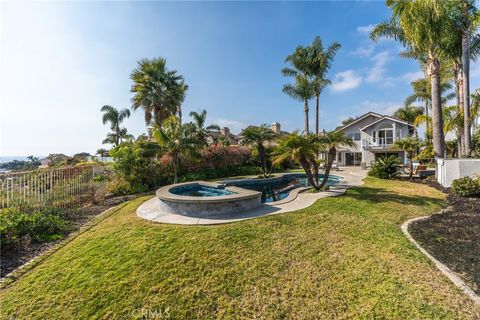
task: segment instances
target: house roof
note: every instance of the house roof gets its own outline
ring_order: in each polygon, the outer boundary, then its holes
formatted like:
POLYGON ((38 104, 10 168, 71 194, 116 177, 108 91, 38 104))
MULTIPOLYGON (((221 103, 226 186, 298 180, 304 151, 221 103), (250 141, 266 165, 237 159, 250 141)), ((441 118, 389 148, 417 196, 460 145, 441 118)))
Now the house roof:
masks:
POLYGON ((386 119, 389 120, 399 123, 400 123, 413 127, 413 125, 409 123, 398 119, 390 116, 382 116, 381 118, 376 121, 373 122, 359 129, 362 131, 369 127, 382 121, 386 119))
POLYGON ((335 130, 335 132, 337 132, 346 128, 364 119, 369 116, 374 116, 380 118, 385 117, 377 113, 373 112, 367 112, 369 113, 365 113, 365 114, 358 117, 353 121, 349 123, 346 125, 340 127, 335 130))

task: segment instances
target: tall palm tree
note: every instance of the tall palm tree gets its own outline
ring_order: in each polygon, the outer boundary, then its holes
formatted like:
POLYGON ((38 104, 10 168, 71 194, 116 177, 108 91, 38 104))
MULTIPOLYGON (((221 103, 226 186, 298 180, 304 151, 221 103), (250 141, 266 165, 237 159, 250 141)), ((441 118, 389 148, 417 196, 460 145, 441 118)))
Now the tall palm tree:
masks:
POLYGON ((182 124, 179 117, 171 116, 164 120, 162 126, 154 125, 152 133, 154 138, 160 146, 163 153, 171 157, 172 161, 171 160, 174 172, 174 183, 177 183, 178 179, 178 171, 181 157, 188 156, 198 156, 199 143, 190 124, 182 124))
POLYGON ((294 99, 304 102, 305 122, 305 134, 309 134, 309 113, 308 100, 312 98, 314 94, 314 85, 311 79, 311 55, 308 47, 298 46, 295 51, 286 57, 285 62, 290 64, 291 67, 286 67, 282 69, 282 75, 290 77, 294 77, 294 84, 287 84, 283 86, 283 92, 287 94, 294 99))
MULTIPOLYGON (((399 119, 406 122, 413 124, 414 124, 417 117, 424 114, 424 111, 422 107, 411 106, 409 105, 398 109, 394 112, 394 116, 399 119)), ((418 134, 417 126, 414 125, 414 134, 417 138, 418 134)))
POLYGON ((308 135, 309 133, 309 106, 308 101, 313 97, 314 93, 314 84, 309 80, 307 76, 301 75, 299 74, 295 76, 295 84, 285 84, 282 91, 291 97, 296 100, 304 102, 305 122, 305 134, 308 135))
POLYGON ((195 129, 195 133, 200 142, 204 144, 207 144, 207 131, 216 131, 216 132, 220 131, 220 127, 218 125, 214 124, 205 127, 205 123, 207 114, 207 112, 204 108, 204 110, 197 112, 193 111, 189 114, 192 118, 195 129))
MULTIPOLYGON (((429 108, 431 104, 431 86, 428 79, 424 78, 420 78, 411 82, 413 93, 406 98, 404 103, 407 107, 412 105, 415 102, 424 102, 424 109, 426 117, 429 117, 429 108)), ((449 92, 452 88, 451 82, 443 81, 440 86, 441 98, 442 105, 455 96, 454 92, 449 92)), ((430 123, 426 122, 427 127, 426 130, 429 131, 428 124, 430 123)))
POLYGON ((441 107, 441 79, 440 75, 441 59, 444 54, 444 46, 446 41, 448 41, 450 34, 453 29, 453 21, 449 15, 448 7, 444 1, 440 0, 432 0, 428 1, 418 0, 387 0, 387 4, 392 10, 393 15, 390 20, 383 22, 376 26, 372 32, 371 36, 374 40, 381 36, 391 37, 400 42, 406 47, 408 51, 415 53, 422 53, 426 60, 426 69, 430 80, 431 88, 431 99, 433 118, 433 142, 435 158, 441 158, 445 156, 445 140, 443 132, 443 121, 441 107))
POLYGON ((394 143, 394 147, 397 148, 401 149, 405 152, 407 153, 407 157, 409 160, 409 179, 412 180, 413 176, 413 159, 415 151, 418 150, 421 145, 420 141, 415 137, 410 137, 410 136, 395 141, 394 143))
POLYGON ((319 135, 319 103, 320 95, 323 90, 331 81, 327 78, 327 74, 332 64, 336 54, 341 47, 341 45, 337 42, 332 43, 328 48, 324 49, 321 38, 317 36, 308 48, 309 52, 309 73, 313 78, 314 93, 316 106, 315 111, 315 133, 319 135))
POLYGON ((108 152, 109 152, 107 149, 101 148, 97 150, 96 153, 96 154, 102 156, 100 157, 104 157, 108 156, 108 152))
POLYGON ((127 109, 123 109, 119 110, 109 105, 105 105, 101 108, 101 112, 103 112, 102 120, 103 124, 110 123, 110 127, 113 132, 108 134, 107 139, 104 140, 104 143, 110 143, 117 147, 123 139, 128 137, 125 128, 121 128, 120 126, 123 121, 130 116, 130 111, 127 109))
POLYGON ((148 125, 152 122, 159 127, 165 119, 172 115, 176 115, 181 118, 181 105, 185 98, 188 87, 184 82, 183 77, 178 74, 176 70, 168 70, 166 66, 166 60, 163 58, 155 58, 153 59, 143 59, 138 62, 138 67, 134 69, 130 76, 133 83, 130 91, 135 94, 132 99, 132 108, 135 110, 142 108, 145 113, 145 120, 148 125))
POLYGON ((265 178, 270 176, 273 165, 268 168, 267 161, 267 156, 265 144, 274 140, 277 138, 277 134, 270 129, 265 123, 260 126, 250 126, 245 129, 240 133, 242 144, 250 146, 255 147, 258 153, 263 175, 265 178))

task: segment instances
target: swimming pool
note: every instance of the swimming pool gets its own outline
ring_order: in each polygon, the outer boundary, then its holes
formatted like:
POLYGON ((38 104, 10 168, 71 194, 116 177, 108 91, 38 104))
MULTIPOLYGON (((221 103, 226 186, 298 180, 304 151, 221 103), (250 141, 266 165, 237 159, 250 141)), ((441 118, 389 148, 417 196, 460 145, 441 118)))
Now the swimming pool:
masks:
POLYGON ((171 187, 170 192, 174 194, 184 196, 203 197, 222 196, 227 195, 231 195, 236 194, 236 192, 230 191, 220 187, 212 187, 199 184, 193 184, 172 188, 171 187))
MULTIPOLYGON (((265 179, 237 180, 225 183, 227 185, 240 187, 251 190, 262 192, 261 201, 263 203, 269 203, 282 200, 288 197, 293 189, 310 186, 305 174, 286 174, 280 177, 271 179, 265 179)), ((331 186, 341 182, 343 178, 338 176, 330 175, 328 179, 327 185, 331 186)), ((323 175, 319 174, 319 181, 323 180, 323 175)))

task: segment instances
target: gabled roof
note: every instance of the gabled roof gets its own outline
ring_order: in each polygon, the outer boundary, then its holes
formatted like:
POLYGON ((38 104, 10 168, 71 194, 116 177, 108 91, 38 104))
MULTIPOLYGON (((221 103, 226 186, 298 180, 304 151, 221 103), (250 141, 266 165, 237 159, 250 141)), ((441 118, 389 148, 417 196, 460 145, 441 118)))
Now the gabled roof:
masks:
POLYGON ((369 116, 374 116, 380 118, 385 117, 377 113, 373 112, 367 112, 369 113, 365 113, 365 114, 358 117, 353 121, 350 123, 339 128, 334 131, 336 132, 342 130, 364 119, 369 116))
POLYGON ((405 125, 413 127, 413 125, 409 123, 395 118, 390 116, 382 116, 381 118, 376 121, 373 122, 359 129, 362 131, 371 126, 380 122, 384 120, 390 120, 399 123, 405 124, 405 125))

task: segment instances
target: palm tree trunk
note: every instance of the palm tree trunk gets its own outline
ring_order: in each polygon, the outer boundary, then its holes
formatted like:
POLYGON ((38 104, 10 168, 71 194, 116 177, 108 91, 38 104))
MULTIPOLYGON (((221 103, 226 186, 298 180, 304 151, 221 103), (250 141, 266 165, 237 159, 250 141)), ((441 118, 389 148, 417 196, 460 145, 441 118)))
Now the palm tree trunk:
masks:
POLYGON ((440 81, 440 62, 430 51, 429 55, 428 72, 431 80, 432 110, 433 147, 434 151, 434 155, 435 159, 445 157, 445 142, 443 128, 443 120, 441 100, 440 81))
POLYGON ((426 124, 425 122, 426 128, 426 135, 428 141, 429 129, 429 117, 428 104, 428 100, 426 100, 425 103, 425 108, 426 124))
POLYGON ((308 135, 309 133, 309 114, 308 99, 305 99, 305 105, 304 109, 305 113, 305 135, 308 135))
POLYGON ((258 145, 257 143, 257 150, 259 155, 262 171, 264 177, 267 177, 266 157, 266 153, 263 144, 259 143, 258 145))
POLYGON ((319 95, 316 95, 316 116, 315 133, 317 137, 319 133, 319 95))
MULTIPOLYGON (((463 110, 464 106, 463 87, 463 77, 461 64, 460 64, 456 62, 454 66, 455 89, 456 93, 457 102, 457 106, 459 110, 463 110)), ((464 133, 463 124, 462 125, 459 129, 461 133, 461 138, 459 141, 460 143, 458 147, 458 155, 462 157, 464 150, 463 143, 464 139, 463 137, 464 133)))
POLYGON ((335 147, 333 147, 329 149, 327 156, 328 158, 326 166, 325 171, 321 184, 319 185, 317 190, 318 190, 324 187, 328 181, 329 176, 333 162, 336 156, 336 152, 337 152, 335 147))
POLYGON ((317 185, 316 185, 310 168, 310 164, 307 160, 306 158, 302 157, 299 160, 300 165, 301 165, 304 170, 307 177, 307 179, 311 186, 317 190, 317 185))
POLYGON ((464 117, 463 126, 464 131, 463 135, 464 155, 468 157, 471 153, 471 143, 470 120, 470 99, 469 92, 470 94, 469 81, 470 57, 470 30, 469 26, 463 33, 462 38, 462 66, 463 88, 463 103, 464 117))
POLYGON ((410 151, 409 154, 409 180, 412 180, 413 178, 413 151, 410 151))

